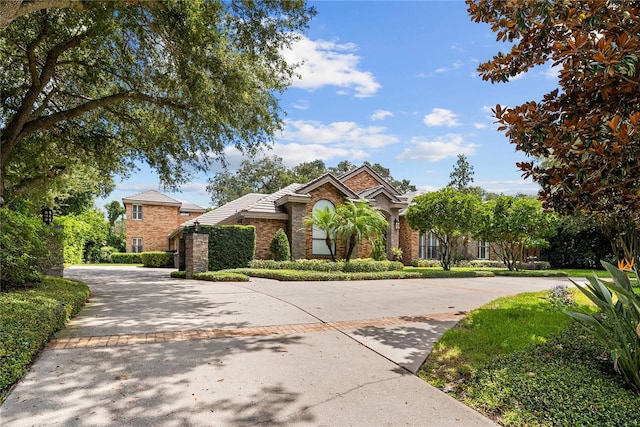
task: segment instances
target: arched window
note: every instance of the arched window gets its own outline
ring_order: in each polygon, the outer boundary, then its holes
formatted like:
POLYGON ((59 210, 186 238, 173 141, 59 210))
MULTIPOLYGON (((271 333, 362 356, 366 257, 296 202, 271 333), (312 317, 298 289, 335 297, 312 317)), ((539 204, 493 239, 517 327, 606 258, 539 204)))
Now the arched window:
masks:
MULTIPOLYGON (((331 255, 329 248, 326 243, 326 231, 314 225, 312 230, 312 255, 331 255)), ((335 206, 330 200, 322 199, 316 202, 313 207, 313 215, 316 216, 316 212, 328 208, 331 212, 335 212, 335 206)), ((335 241, 334 246, 331 250, 335 253, 335 241)))

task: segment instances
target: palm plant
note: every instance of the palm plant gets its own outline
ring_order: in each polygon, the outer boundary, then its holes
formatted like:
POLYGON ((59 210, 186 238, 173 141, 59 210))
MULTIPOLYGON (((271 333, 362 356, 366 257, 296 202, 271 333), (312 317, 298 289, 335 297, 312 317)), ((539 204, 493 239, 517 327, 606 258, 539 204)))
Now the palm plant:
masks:
POLYGON ((337 224, 336 217, 336 212, 328 207, 324 207, 326 208, 314 210, 312 216, 306 216, 303 220, 305 226, 312 227, 325 233, 325 241, 329 251, 332 261, 336 262, 335 253, 336 231, 337 224))
POLYGON ((388 226, 387 222, 381 211, 370 206, 366 200, 362 199, 357 202, 349 201, 341 205, 336 208, 336 216, 337 224, 336 231, 337 235, 343 242, 346 248, 346 252, 345 261, 348 262, 355 248, 361 241, 365 239, 373 242, 377 238, 385 233, 388 226))

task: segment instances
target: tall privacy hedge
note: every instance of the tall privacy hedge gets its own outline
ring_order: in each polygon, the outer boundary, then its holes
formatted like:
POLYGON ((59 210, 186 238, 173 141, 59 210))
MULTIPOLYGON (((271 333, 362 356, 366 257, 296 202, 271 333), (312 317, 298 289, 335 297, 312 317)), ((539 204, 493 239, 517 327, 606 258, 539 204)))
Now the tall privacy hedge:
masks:
POLYGON ((256 242, 256 234, 254 226, 245 226, 236 225, 232 226, 202 226, 200 233, 209 233, 209 270, 214 271, 226 269, 241 268, 247 267, 254 257, 256 242))

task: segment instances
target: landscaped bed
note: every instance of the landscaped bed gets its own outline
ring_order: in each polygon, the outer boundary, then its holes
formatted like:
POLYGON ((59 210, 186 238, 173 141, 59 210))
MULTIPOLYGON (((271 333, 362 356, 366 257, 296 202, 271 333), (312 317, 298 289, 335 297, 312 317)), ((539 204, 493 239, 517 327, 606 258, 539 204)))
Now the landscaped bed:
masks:
MULTIPOLYGON (((444 334, 417 375, 506 426, 555 425, 580 426, 640 426, 640 395, 630 389, 613 370, 613 363, 606 359, 607 352, 595 339, 561 310, 566 303, 554 300, 549 292, 536 292, 498 299, 472 312, 453 329, 444 334)), ((594 310, 580 293, 580 310, 594 310)))

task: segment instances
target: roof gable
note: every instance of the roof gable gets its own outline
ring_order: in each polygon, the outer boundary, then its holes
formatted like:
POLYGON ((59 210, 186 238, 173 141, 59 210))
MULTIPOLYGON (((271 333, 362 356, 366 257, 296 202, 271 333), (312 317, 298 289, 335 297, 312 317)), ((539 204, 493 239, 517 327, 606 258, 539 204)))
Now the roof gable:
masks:
POLYGON ((314 190, 319 187, 328 183, 334 186, 348 198, 355 199, 359 199, 358 195, 337 178, 333 174, 329 173, 325 173, 325 174, 303 185, 296 190, 296 194, 306 194, 314 190))
POLYGON ((363 165, 344 174, 337 178, 346 185, 349 185, 345 183, 361 174, 365 173, 372 177, 379 185, 384 187, 389 193, 394 195, 394 198, 402 194, 369 166, 367 164, 363 164, 363 165))

